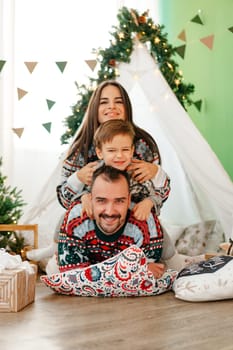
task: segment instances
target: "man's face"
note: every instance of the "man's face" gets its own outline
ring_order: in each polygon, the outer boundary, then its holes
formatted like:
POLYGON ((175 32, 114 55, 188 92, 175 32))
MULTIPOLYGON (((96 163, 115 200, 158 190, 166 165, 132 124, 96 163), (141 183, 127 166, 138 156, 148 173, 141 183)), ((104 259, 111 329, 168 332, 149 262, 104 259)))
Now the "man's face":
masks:
POLYGON ((107 182, 100 174, 96 179, 94 184, 92 188, 92 200, 93 214, 97 224, 107 235, 111 235, 121 228, 124 224, 126 219, 127 213, 130 203, 130 197, 128 185, 126 180, 122 175, 119 180, 112 182, 107 182))

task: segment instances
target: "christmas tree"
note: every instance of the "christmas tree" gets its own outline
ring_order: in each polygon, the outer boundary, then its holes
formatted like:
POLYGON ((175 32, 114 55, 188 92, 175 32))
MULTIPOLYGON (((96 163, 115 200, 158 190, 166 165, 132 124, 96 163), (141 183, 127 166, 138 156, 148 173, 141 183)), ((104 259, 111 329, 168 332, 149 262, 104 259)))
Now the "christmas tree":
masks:
MULTIPOLYGON (((13 224, 17 222, 23 213, 22 208, 25 204, 22 198, 21 193, 23 191, 17 189, 16 187, 12 188, 6 185, 6 181, 7 177, 2 175, 2 173, 0 170, 0 224, 13 224)), ((10 252, 13 252, 19 255, 24 245, 24 238, 20 235, 15 232, 9 231, 0 231, 0 248, 3 248, 10 252)), ((0 168, 2 165, 2 160, 0 157, 0 168)))
POLYGON ((79 85, 76 81, 78 100, 72 109, 72 114, 65 119, 64 123, 67 128, 66 132, 61 137, 61 144, 67 144, 77 130, 81 123, 88 105, 89 100, 94 89, 102 80, 116 79, 118 75, 118 64, 121 62, 130 62, 130 57, 133 50, 133 42, 135 37, 141 42, 146 45, 153 58, 157 61, 161 71, 177 98, 184 108, 194 103, 190 97, 194 90, 193 84, 184 84, 182 73, 179 68, 173 57, 179 51, 167 42, 167 33, 164 33, 164 26, 155 25, 149 16, 148 11, 141 14, 136 10, 123 7, 119 12, 117 16, 119 22, 119 26, 113 26, 113 32, 111 34, 113 38, 110 42, 110 48, 94 50, 99 69, 97 73, 97 78, 90 77, 90 82, 89 86, 79 85))

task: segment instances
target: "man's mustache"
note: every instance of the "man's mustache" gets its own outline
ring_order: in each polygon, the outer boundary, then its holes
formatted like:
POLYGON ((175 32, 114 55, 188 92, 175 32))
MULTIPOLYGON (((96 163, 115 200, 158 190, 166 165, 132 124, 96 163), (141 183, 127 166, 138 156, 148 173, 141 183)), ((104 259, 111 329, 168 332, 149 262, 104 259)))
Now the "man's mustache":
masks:
POLYGON ((118 219, 116 218, 120 219, 121 216, 118 214, 119 215, 114 215, 100 214, 100 217, 104 219, 118 219))

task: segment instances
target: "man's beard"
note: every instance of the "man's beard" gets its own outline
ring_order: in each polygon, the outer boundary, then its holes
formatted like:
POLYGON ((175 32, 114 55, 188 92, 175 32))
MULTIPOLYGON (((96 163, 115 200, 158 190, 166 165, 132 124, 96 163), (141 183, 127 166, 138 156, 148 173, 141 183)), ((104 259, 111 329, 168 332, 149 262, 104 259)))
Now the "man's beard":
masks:
MULTIPOLYGON (((104 219, 105 220, 109 218, 110 219, 118 219, 116 226, 113 230, 109 231, 108 229, 108 225, 105 221, 104 224, 105 227, 104 228, 100 222, 101 226, 99 225, 98 225, 102 232, 106 234, 106 235, 113 234, 119 230, 123 225, 120 220, 121 219, 121 215, 120 214, 114 215, 100 214, 100 216, 99 217, 104 219), (107 231, 106 229, 107 227, 107 231)), ((111 224, 109 228, 113 227, 111 226, 111 224)))

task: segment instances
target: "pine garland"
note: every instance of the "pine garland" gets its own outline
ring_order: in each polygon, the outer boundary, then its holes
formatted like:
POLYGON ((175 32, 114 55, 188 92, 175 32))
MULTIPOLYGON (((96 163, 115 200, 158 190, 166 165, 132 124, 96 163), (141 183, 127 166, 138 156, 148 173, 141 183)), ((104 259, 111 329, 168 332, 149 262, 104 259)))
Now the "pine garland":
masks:
POLYGON ((89 100, 94 88, 101 82, 105 80, 114 79, 119 75, 117 67, 118 63, 122 62, 129 63, 133 48, 133 40, 136 36, 139 41, 146 45, 149 51, 158 64, 160 70, 179 101, 184 108, 194 103, 190 97, 194 90, 194 85, 184 83, 182 75, 177 64, 172 57, 176 54, 176 49, 169 44, 167 40, 167 33, 164 33, 164 26, 155 25, 146 11, 140 15, 137 10, 124 7, 119 10, 117 17, 120 25, 112 27, 114 31, 110 33, 113 38, 110 42, 110 48, 94 50, 99 67, 97 74, 97 78, 90 78, 90 87, 76 83, 78 91, 78 100, 72 109, 73 114, 69 116, 65 119, 64 124, 67 128, 66 132, 61 137, 62 144, 67 144, 77 130, 81 123, 87 107, 89 100))

